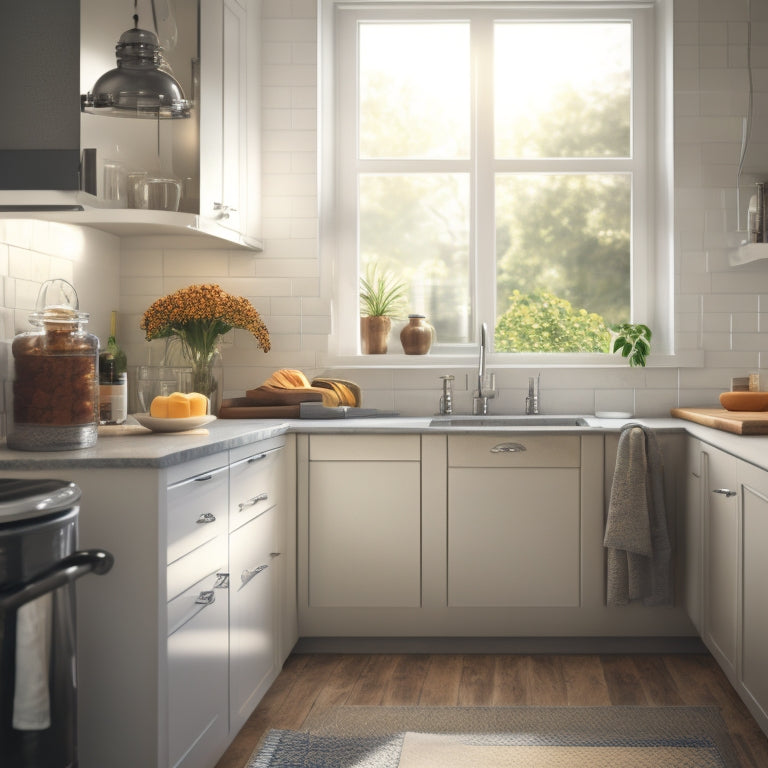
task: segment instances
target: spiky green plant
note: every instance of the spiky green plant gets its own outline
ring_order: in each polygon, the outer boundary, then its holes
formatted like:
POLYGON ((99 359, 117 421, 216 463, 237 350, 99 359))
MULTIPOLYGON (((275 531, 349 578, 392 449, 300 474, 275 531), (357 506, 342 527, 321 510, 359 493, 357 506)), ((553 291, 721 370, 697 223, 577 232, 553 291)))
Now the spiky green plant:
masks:
POLYGON ((386 316, 392 318, 400 317, 403 313, 407 292, 407 287, 405 283, 397 279, 390 273, 381 274, 375 265, 367 271, 366 276, 360 276, 360 311, 363 316, 386 316))

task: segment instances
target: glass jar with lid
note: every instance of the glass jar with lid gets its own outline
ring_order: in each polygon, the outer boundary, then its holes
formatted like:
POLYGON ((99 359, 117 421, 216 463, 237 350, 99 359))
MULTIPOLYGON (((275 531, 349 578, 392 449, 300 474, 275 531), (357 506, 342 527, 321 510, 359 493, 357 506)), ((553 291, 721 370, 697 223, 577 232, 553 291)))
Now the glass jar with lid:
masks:
POLYGON ((49 280, 41 285, 35 310, 28 318, 34 330, 18 334, 11 343, 15 371, 13 387, 13 422, 9 430, 8 445, 11 449, 40 451, 81 449, 94 445, 97 439, 98 417, 98 338, 84 330, 90 315, 80 311, 77 295, 73 286, 64 280, 49 280))

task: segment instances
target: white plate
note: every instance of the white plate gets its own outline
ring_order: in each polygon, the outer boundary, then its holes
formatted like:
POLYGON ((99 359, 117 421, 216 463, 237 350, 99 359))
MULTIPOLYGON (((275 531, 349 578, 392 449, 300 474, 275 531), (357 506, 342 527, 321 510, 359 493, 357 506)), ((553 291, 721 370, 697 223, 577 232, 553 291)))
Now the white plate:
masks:
POLYGON ((175 432, 198 428, 216 420, 216 415, 208 415, 180 418, 162 418, 152 417, 146 413, 137 413, 133 415, 142 426, 146 427, 155 432, 175 432))

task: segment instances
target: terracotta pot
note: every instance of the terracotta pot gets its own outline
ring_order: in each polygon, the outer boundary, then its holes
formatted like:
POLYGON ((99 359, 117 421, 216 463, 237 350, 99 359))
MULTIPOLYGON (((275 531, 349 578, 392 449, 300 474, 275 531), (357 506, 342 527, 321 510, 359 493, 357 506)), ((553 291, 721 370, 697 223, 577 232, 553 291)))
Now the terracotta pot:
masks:
POLYGON ((361 346, 364 354, 386 354, 388 339, 391 328, 391 318, 384 316, 369 316, 360 318, 360 324, 361 346))
POLYGON ((410 355, 422 355, 427 353, 432 345, 434 330, 430 324, 426 322, 424 315, 416 314, 412 314, 408 316, 410 322, 401 330, 400 337, 404 353, 410 355))

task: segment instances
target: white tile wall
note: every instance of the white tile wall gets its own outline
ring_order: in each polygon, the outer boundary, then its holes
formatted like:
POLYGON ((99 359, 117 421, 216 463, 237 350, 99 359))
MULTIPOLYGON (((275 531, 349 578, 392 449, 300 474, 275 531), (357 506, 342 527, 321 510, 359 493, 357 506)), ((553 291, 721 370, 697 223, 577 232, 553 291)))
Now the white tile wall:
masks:
MULTIPOLYGON (((265 356, 244 331, 232 333, 224 350, 224 395, 233 396, 261 383, 277 367, 297 367, 312 375, 318 372, 331 333, 332 296, 321 289, 317 228, 317 25, 315 0, 263 0, 263 254, 201 249, 192 241, 137 238, 122 241, 90 230, 29 222, 0 224, 0 337, 8 341, 23 325, 41 280, 49 276, 71 276, 79 290, 83 307, 93 312, 93 330, 105 334, 110 309, 120 306, 120 334, 131 360, 135 364, 157 359, 157 347, 146 343, 138 326, 142 311, 158 296, 193 282, 214 282, 253 301, 269 326, 274 349, 265 356)), ((736 179, 742 120, 747 108, 747 0, 675 0, 675 321, 677 346, 682 350, 704 350, 701 368, 543 368, 542 405, 548 411, 632 410, 639 415, 664 415, 677 404, 717 406, 717 394, 727 388, 731 377, 759 370, 768 376, 768 261, 730 268, 727 258, 736 225, 736 179)), ((360 382, 368 405, 414 414, 430 413, 436 408, 441 372, 456 374, 456 408, 469 409, 472 389, 467 369, 417 368, 416 359, 407 367, 379 369, 335 369, 334 374, 360 382)), ((768 3, 752 1, 754 82, 768 91, 768 3)), ((491 410, 521 412, 528 376, 537 374, 539 369, 498 370, 499 395, 491 410)))

